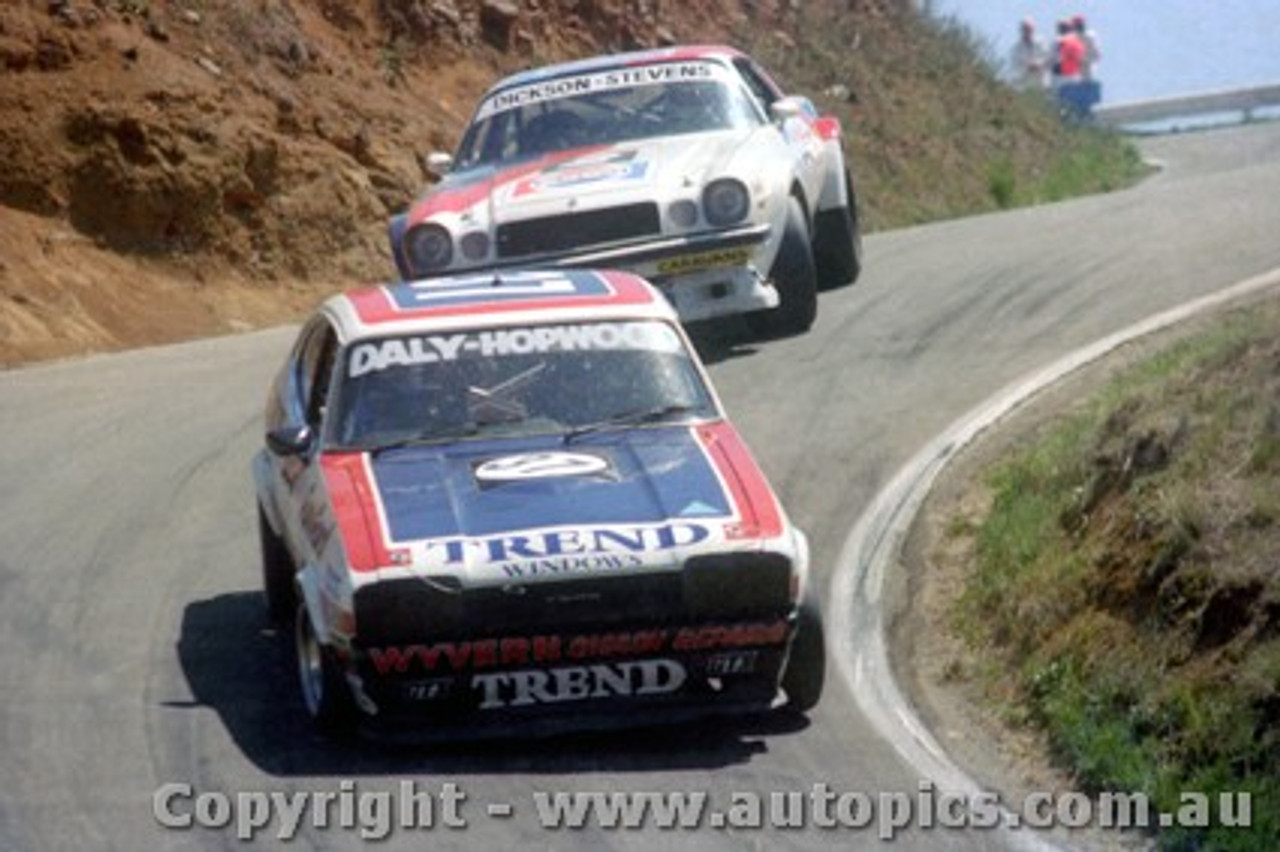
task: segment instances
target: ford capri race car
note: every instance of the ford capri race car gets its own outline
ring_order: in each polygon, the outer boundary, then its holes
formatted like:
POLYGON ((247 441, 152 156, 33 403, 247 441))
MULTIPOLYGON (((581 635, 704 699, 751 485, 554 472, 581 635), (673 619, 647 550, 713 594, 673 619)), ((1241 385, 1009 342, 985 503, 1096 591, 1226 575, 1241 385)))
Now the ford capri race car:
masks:
POLYGON ((824 646, 820 613, 809 577, 807 540, 791 523, 723 409, 671 306, 644 280, 625 272, 550 270, 447 277, 360 290, 330 298, 304 326, 268 396, 265 447, 254 460, 266 602, 277 622, 293 622, 302 697, 312 719, 330 733, 384 725, 420 736, 535 732, 549 727, 629 724, 722 711, 762 711, 784 702, 802 713, 816 704, 823 686, 824 646))
POLYGON ((503 79, 484 96, 454 156, 433 153, 428 161, 444 178, 389 226, 391 247, 400 275, 406 280, 462 270, 517 266, 623 268, 645 277, 671 299, 684 322, 745 313, 756 331, 765 335, 803 333, 816 318, 818 285, 837 286, 855 281, 861 268, 861 239, 853 184, 844 158, 839 121, 819 115, 808 98, 786 95, 750 57, 727 47, 683 47, 615 55, 547 67, 503 79))

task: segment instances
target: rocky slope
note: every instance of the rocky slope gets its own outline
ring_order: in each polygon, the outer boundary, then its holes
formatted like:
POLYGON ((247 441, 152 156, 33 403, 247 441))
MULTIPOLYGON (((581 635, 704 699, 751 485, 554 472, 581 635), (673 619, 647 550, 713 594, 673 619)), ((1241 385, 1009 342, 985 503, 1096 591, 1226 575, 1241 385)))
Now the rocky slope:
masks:
POLYGON ((325 291, 390 275, 384 224, 427 180, 420 164, 427 151, 452 148, 476 97, 501 74, 560 59, 678 41, 729 41, 755 51, 797 89, 814 95, 845 118, 859 171, 863 209, 872 227, 969 210, 986 195, 986 167, 973 159, 997 154, 1026 171, 1061 135, 1019 104, 962 45, 921 42, 932 37, 907 0, 812 0, 719 0, 684 5, 666 0, 135 0, 8 0, 0 6, 0 317, 0 366, 246 328, 293 317, 325 291), (932 197, 949 184, 957 197, 932 197))

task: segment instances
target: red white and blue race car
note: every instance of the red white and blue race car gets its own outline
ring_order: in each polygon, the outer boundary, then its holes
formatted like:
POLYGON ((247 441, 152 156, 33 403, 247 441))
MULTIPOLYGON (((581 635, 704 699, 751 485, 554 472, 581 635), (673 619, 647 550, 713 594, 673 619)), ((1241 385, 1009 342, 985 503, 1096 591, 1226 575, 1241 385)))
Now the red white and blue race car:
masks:
POLYGON ((824 648, 820 614, 809 579, 807 540, 790 521, 720 403, 672 308, 656 290, 630 273, 551 269, 458 276, 358 290, 332 297, 304 325, 268 396, 265 447, 254 459, 266 599, 275 620, 294 623, 299 675, 307 711, 327 731, 346 731, 366 722, 446 737, 468 732, 524 734, 561 726, 633 724, 712 711, 762 711, 782 701, 803 712, 817 703, 823 686, 824 648))
POLYGON ((685 322, 745 313, 759 334, 792 334, 807 330, 816 317, 818 288, 854 282, 861 268, 861 239, 856 200, 837 118, 820 116, 809 98, 787 95, 749 56, 726 46, 691 46, 620 54, 541 68, 503 79, 484 95, 454 156, 436 152, 427 161, 444 179, 389 224, 391 247, 401 277, 407 280, 457 271, 521 266, 623 268, 641 275, 665 292, 685 322))

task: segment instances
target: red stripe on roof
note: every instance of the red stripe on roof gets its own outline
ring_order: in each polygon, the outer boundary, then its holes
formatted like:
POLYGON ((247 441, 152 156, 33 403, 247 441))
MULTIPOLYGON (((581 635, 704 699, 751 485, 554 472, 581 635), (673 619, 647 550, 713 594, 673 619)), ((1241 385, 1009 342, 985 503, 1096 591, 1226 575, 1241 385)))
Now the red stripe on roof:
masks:
POLYGON ((626 65, 631 66, 647 65, 665 62, 673 62, 722 58, 730 58, 741 55, 734 50, 722 45, 686 45, 641 52, 637 56, 627 58, 626 65))
POLYGON ((516 312, 539 311, 553 311, 557 309, 652 304, 656 301, 655 293, 638 278, 630 274, 613 271, 597 272, 608 284, 612 292, 604 295, 537 296, 516 300, 486 300, 481 297, 467 303, 435 306, 423 306, 406 309, 396 305, 388 294, 387 286, 357 291, 347 295, 361 322, 371 325, 421 319, 510 314, 516 312))

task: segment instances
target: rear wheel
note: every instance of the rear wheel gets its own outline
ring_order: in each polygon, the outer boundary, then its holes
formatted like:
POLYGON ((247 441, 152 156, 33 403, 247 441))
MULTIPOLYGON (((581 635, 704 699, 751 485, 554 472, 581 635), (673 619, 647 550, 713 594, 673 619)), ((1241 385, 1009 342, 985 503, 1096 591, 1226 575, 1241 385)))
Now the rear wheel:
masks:
POLYGON ((793 196, 789 200, 787 220, 781 243, 770 276, 779 292, 780 303, 776 308, 747 314, 746 319, 753 332, 761 337, 780 337, 801 334, 808 330, 816 319, 817 307, 817 277, 812 247, 805 214, 799 200, 793 196))
POLYGON ((299 605, 295 620, 295 644, 300 685, 305 708, 313 721, 322 732, 331 737, 346 737, 354 732, 357 718, 357 710, 348 685, 332 650, 318 640, 305 605, 299 605))
POLYGON ((263 583, 269 617, 276 624, 288 624, 292 618, 297 604, 294 587, 295 575, 295 566, 286 546, 281 538, 271 527, 263 509, 259 503, 258 517, 263 583))
POLYGON ((846 169, 844 180, 846 185, 846 206, 819 212, 815 218, 815 255, 820 289, 833 289, 854 283, 860 275, 862 263, 862 243, 855 196, 851 177, 846 169))
POLYGON ((825 638, 821 613, 812 578, 798 612, 797 630, 789 653, 781 684, 787 696, 787 708, 797 713, 806 713, 815 707, 819 701, 824 687, 826 663, 825 638))

